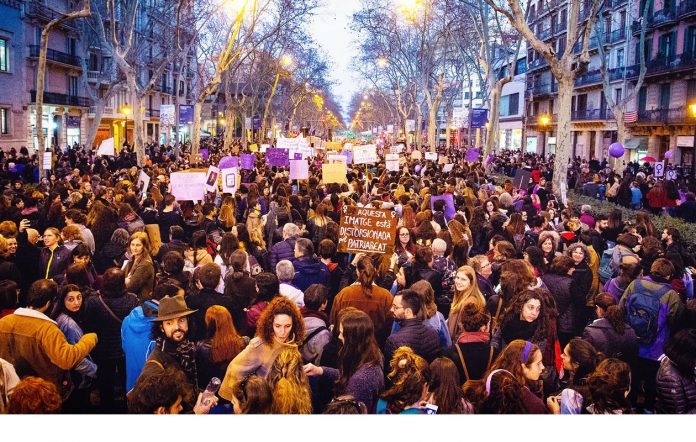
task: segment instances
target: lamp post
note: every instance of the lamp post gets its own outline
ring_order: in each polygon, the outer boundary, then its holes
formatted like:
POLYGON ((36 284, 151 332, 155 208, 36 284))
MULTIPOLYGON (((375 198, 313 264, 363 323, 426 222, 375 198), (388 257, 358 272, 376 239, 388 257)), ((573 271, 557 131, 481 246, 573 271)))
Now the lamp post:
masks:
POLYGON ((127 125, 128 117, 132 110, 132 109, 127 103, 122 107, 121 112, 125 117, 124 130, 124 139, 127 145, 128 142, 127 135, 127 125))
MULTIPOLYGON (((696 122, 695 120, 694 135, 692 154, 692 183, 696 181, 696 122)), ((696 118, 696 102, 694 102, 689 105, 689 109, 692 117, 696 118)))
POLYGON ((550 124, 551 120, 550 116, 546 114, 540 116, 538 121, 542 128, 542 160, 544 160, 546 155, 546 127, 550 124))

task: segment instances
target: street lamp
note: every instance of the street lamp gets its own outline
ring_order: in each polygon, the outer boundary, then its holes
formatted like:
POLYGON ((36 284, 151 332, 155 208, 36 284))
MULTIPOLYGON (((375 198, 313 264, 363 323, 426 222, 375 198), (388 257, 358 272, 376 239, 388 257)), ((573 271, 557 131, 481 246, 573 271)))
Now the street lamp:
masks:
POLYGON ((290 66, 293 62, 293 59, 291 55, 286 55, 288 54, 281 56, 281 64, 286 67, 290 66))
POLYGON ((132 110, 132 109, 127 103, 122 107, 121 112, 125 117, 124 132, 124 138, 126 143, 128 142, 127 135, 127 125, 128 117, 132 110))
POLYGON ((380 57, 377 59, 377 63, 378 67, 382 68, 382 69, 386 68, 388 64, 388 60, 384 57, 380 57))
POLYGON ((539 123, 542 127, 542 160, 545 159, 546 149, 546 134, 545 136, 546 127, 550 124, 551 120, 551 116, 544 114, 539 117, 539 123))
MULTIPOLYGON (((692 182, 696 181, 696 125, 695 123, 694 135, 692 155, 692 182)), ((692 102, 694 103, 689 104, 689 109, 692 117, 696 118, 696 102, 692 102)))

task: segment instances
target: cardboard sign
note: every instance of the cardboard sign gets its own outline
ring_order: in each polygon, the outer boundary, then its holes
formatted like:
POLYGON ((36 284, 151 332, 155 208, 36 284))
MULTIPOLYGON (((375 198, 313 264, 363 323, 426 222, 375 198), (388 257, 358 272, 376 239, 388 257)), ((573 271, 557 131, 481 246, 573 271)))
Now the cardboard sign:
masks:
POLYGON ((416 150, 414 150, 411 154, 411 159, 416 160, 420 160, 422 159, 422 155, 420 151, 416 150))
POLYGON ((378 158, 375 145, 371 144, 370 145, 356 146, 353 149, 353 164, 373 164, 378 162, 378 158))
POLYGON ((322 179, 325 184, 330 183, 347 183, 347 167, 345 162, 333 162, 335 163, 322 164, 322 179))
POLYGON ((391 171, 398 172, 399 170, 400 163, 398 154, 386 154, 385 158, 386 160, 386 167, 388 171, 391 171))
POLYGON ((138 190, 144 200, 150 182, 150 178, 145 172, 141 170, 139 174, 138 183, 138 190))
POLYGON ((326 145, 326 150, 334 150, 339 151, 343 149, 343 146, 341 142, 327 142, 326 145))
POLYGON ((214 192, 217 186, 218 178, 220 170, 216 167, 211 165, 208 170, 206 178, 206 190, 209 192, 214 192))
POLYGON ((663 177, 665 172, 665 170, 664 161, 660 162, 656 162, 654 168, 654 175, 656 178, 659 177, 663 177))
POLYGON ((175 196, 177 201, 185 201, 190 200, 192 201, 203 200, 206 192, 206 172, 174 172, 170 174, 171 193, 175 196))
POLYGON ((531 171, 526 170, 522 169, 517 169, 515 176, 512 183, 514 188, 526 190, 529 186, 529 182, 531 177, 531 171))
POLYGON ((103 140, 98 148, 97 155, 106 156, 115 156, 114 143, 114 137, 103 140))
POLYGON ((235 194, 238 186, 238 178, 239 176, 237 168, 231 168, 227 169, 222 169, 222 187, 223 193, 235 194))
POLYGON ((396 235, 396 226, 398 222, 397 214, 393 211, 344 205, 342 209, 339 231, 338 251, 345 253, 355 253, 359 252, 384 254, 385 253, 393 253, 396 235))
POLYGON ((238 161, 237 163, 238 158, 234 156, 226 156, 222 158, 221 158, 219 162, 218 167, 221 171, 223 169, 234 168, 238 167, 238 161))
POLYGON ((435 211, 434 206, 435 201, 441 200, 445 200, 445 208, 444 213, 447 220, 453 219, 456 213, 455 207, 452 194, 447 194, 440 196, 431 196, 431 210, 435 211))
POLYGON ((309 165, 307 160, 303 160, 290 160, 290 174, 289 179, 308 179, 309 175, 309 165))
POLYGON ((314 155, 313 149, 309 146, 297 146, 288 150, 290 158, 295 158, 299 156, 299 159, 306 159, 314 155))
POLYGON ((253 170, 254 168, 255 156, 254 154, 242 154, 240 155, 241 161, 240 168, 242 169, 249 170, 253 170))
POLYGON ((443 172, 448 173, 446 172, 451 172, 453 170, 454 164, 445 164, 443 168, 443 172))
POLYGON ((348 160, 346 155, 338 154, 331 154, 327 157, 330 162, 342 162, 346 164, 348 163, 348 160))
POLYGON ((438 154, 435 152, 426 152, 425 155, 425 159, 428 160, 437 161, 438 157, 438 154))
POLYGON ((267 164, 270 166, 284 167, 289 166, 289 154, 288 150, 279 148, 267 148, 266 154, 267 164))
POLYGON ((477 162, 479 158, 479 148, 468 148, 466 152, 465 160, 469 162, 477 162))
POLYGON ((677 176, 677 171, 675 170, 668 170, 667 173, 667 179, 670 180, 676 180, 677 176))

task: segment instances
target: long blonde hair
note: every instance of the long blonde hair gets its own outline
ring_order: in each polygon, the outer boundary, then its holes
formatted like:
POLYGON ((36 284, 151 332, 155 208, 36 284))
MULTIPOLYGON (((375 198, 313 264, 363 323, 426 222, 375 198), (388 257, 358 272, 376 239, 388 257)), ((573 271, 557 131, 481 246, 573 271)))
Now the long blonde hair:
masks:
POLYGON ((474 269, 470 266, 466 265, 458 268, 456 273, 462 272, 465 273, 470 282, 469 288, 461 292, 457 290, 455 285, 453 299, 450 312, 450 316, 459 311, 467 304, 472 303, 476 305, 480 308, 485 308, 485 299, 479 290, 476 273, 474 269))
POLYGON ((311 414, 312 410, 311 395, 308 378, 303 369, 303 363, 301 355, 297 348, 287 348, 278 355, 270 369, 267 378, 271 386, 274 400, 271 412, 274 414, 311 414))

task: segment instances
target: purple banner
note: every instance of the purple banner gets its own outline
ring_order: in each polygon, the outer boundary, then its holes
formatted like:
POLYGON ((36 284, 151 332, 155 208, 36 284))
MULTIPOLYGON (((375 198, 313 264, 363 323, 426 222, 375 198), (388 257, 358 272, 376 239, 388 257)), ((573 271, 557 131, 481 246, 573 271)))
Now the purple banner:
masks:
POLYGON ((353 162, 353 152, 351 151, 345 151, 341 152, 341 154, 346 156, 347 159, 346 164, 352 164, 353 162))
POLYGON ((238 167, 238 158, 234 156, 226 156, 221 159, 218 166, 219 169, 223 169, 236 168, 238 167))
POLYGON ((289 166, 289 162, 288 149, 268 148, 266 152, 267 164, 270 166, 286 167, 289 166))
POLYGON ((209 153, 208 149, 199 149, 199 153, 200 153, 203 159, 203 160, 208 161, 209 157, 209 153))
POLYGON ((241 159, 241 169, 252 170, 254 169, 255 158, 255 154, 242 154, 240 155, 241 159))
POLYGON ((194 116, 194 105, 179 105, 179 124, 184 125, 189 124, 193 124, 194 116))
POLYGON ((479 157, 479 148, 468 148, 466 152, 465 160, 469 162, 477 162, 479 157))
POLYGON ((434 202, 438 200, 445 200, 445 209, 444 213, 447 220, 453 219, 456 213, 452 194, 446 194, 442 196, 431 196, 431 210, 435 211, 434 210, 434 202))
POLYGON ((261 118, 257 116, 254 116, 252 122, 253 126, 253 130, 257 130, 261 129, 261 118))

